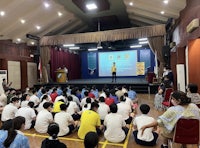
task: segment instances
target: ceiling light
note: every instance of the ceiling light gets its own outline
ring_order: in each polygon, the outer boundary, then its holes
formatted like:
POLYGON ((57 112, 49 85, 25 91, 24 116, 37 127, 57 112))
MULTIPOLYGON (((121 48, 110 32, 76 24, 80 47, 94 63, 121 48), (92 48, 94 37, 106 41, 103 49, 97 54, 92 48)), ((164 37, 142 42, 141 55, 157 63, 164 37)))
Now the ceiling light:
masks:
POLYGON ((94 3, 88 3, 90 4, 86 4, 86 8, 89 10, 92 10, 97 9, 97 5, 94 3))
POLYGON ((17 42, 20 42, 22 40, 19 38, 17 38, 17 42))
POLYGON ((26 21, 24 19, 21 19, 20 21, 23 25, 26 21))
POLYGON ((3 16, 5 15, 5 12, 4 11, 0 11, 0 15, 3 16))
POLYGON ((163 2, 164 4, 168 4, 169 1, 168 0, 164 0, 163 2))
POLYGON ((148 41, 142 41, 140 42, 138 43, 140 44, 148 44, 148 41))
POLYGON ((97 49, 103 49, 103 47, 102 46, 98 46, 97 49))
POLYGON ((165 14, 165 12, 163 11, 159 12, 162 14, 165 14))
POLYGON ((75 44, 64 44, 63 47, 71 47, 75 46, 75 44))
POLYGON ((147 41, 147 38, 139 38, 141 39, 137 39, 140 41, 147 41))
POLYGON ((133 2, 130 2, 129 5, 132 6, 133 6, 133 2))
POLYGON ((130 46, 130 48, 139 48, 143 46, 141 45, 134 45, 130 46))
POLYGON ((80 47, 69 47, 70 50, 76 50, 80 49, 80 47))
POLYGON ((99 49, 95 48, 92 48, 88 49, 88 51, 97 51, 99 49))
POLYGON ((41 27, 37 25, 36 24, 36 29, 39 30, 41 29, 41 27))
POLYGON ((57 12, 57 13, 59 17, 63 15, 61 12, 57 12))
POLYGON ((50 4, 46 2, 44 2, 44 4, 45 8, 49 8, 50 4))
POLYGON ((36 44, 32 41, 31 44, 32 45, 36 44))

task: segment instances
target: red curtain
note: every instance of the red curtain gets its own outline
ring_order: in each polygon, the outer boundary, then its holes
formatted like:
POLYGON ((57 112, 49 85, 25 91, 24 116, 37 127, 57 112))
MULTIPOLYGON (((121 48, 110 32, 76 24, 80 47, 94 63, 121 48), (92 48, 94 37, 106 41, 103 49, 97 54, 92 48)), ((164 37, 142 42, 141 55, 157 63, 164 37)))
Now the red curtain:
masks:
POLYGON ((56 47, 52 47, 51 50, 51 56, 50 65, 51 79, 52 77, 53 81, 56 81, 56 75, 55 71, 60 67, 61 68, 63 68, 65 65, 68 70, 68 78, 69 80, 76 79, 80 79, 81 77, 81 59, 79 55, 77 54, 71 53, 67 51, 63 51, 63 50, 56 47))

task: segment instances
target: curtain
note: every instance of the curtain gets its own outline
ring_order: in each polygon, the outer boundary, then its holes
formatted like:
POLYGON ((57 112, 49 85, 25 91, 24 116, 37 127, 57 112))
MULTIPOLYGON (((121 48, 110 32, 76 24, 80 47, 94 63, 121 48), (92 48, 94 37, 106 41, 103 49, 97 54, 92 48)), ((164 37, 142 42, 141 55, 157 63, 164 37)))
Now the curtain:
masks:
POLYGON ((154 37, 149 37, 148 39, 149 45, 152 51, 155 53, 156 50, 157 54, 157 59, 159 60, 160 64, 158 68, 158 76, 161 77, 162 77, 163 70, 164 66, 164 60, 162 54, 162 49, 164 45, 164 36, 158 36, 154 37))
POLYGON ((165 27, 164 23, 160 25, 148 26, 142 27, 128 28, 124 29, 120 29, 104 31, 92 32, 85 33, 71 34, 63 35, 49 36, 45 36, 40 40, 40 44, 41 46, 50 45, 59 45, 73 43, 90 43, 104 41, 109 41, 124 40, 129 39, 146 37, 161 36, 166 34, 165 27))
POLYGON ((48 46, 44 46, 40 48, 41 65, 42 67, 42 81, 43 83, 47 83, 49 82, 49 78, 50 74, 47 70, 48 69, 48 65, 50 60, 50 47, 48 46))
POLYGON ((53 81, 56 81, 56 73, 55 71, 59 68, 63 68, 65 65, 68 70, 68 78, 69 80, 74 79, 80 79, 81 77, 81 63, 80 56, 77 54, 71 53, 68 51, 64 51, 61 49, 56 47, 52 47, 50 51, 51 58, 50 63, 50 74, 53 81))

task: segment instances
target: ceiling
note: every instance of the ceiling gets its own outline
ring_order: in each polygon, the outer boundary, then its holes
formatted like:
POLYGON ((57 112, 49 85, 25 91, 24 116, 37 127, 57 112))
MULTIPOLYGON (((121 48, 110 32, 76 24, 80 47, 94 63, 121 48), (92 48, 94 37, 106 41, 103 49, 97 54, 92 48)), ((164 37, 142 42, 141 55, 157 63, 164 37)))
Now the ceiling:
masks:
POLYGON ((16 43, 26 42, 30 45, 33 44, 33 40, 28 39, 25 34, 29 34, 40 37, 47 35, 59 35, 75 33, 89 32, 107 30, 123 28, 133 27, 137 27, 153 25, 160 24, 166 24, 169 18, 177 19, 179 16, 179 12, 184 8, 186 4, 186 0, 169 0, 168 4, 164 4, 162 0, 91 0, 93 1, 97 1, 98 5, 100 5, 98 10, 89 12, 85 8, 85 2, 90 0, 0 0, 0 40, 10 39, 16 43), (48 8, 44 7, 44 2, 49 4, 48 8), (163 14, 159 13, 162 11, 166 12, 163 14), (21 22, 26 21, 23 23, 21 22))

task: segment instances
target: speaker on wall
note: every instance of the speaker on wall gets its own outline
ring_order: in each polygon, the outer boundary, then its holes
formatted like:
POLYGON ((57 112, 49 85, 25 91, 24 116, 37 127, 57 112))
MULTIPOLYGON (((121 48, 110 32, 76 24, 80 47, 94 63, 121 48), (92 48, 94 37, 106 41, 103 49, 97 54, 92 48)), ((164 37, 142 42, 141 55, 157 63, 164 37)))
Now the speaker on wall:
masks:
POLYGON ((170 65, 170 47, 168 45, 164 45, 166 46, 163 46, 162 50, 162 54, 164 61, 166 65, 170 65))

